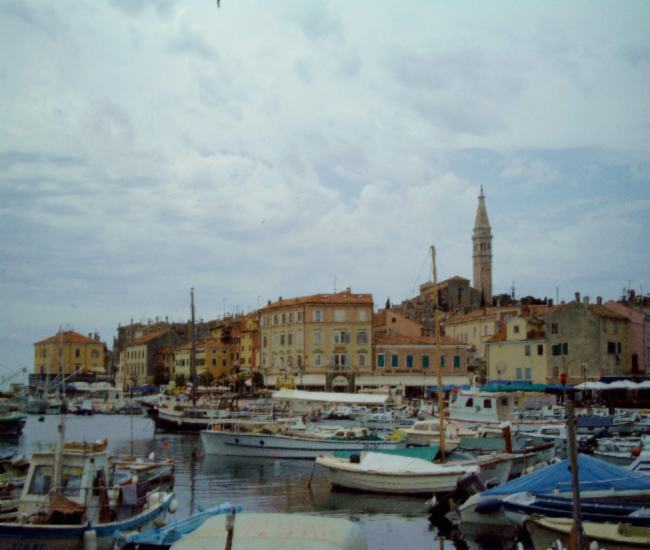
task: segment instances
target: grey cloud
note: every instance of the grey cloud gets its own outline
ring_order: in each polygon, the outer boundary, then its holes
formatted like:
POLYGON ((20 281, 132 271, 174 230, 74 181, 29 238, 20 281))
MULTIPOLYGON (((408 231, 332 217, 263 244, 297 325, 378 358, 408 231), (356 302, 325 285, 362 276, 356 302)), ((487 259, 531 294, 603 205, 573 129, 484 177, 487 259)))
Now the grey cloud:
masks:
POLYGON ((3 0, 0 4, 0 14, 7 17, 21 22, 27 25, 32 29, 39 29, 49 35, 52 36, 67 28, 66 24, 48 3, 38 2, 34 2, 30 3, 23 0, 3 0))
POLYGON ((131 16, 138 15, 150 7, 156 11, 160 17, 168 17, 173 13, 175 8, 178 3, 178 0, 111 0, 111 3, 119 9, 131 16))
POLYGON ((308 38, 316 38, 343 37, 342 26, 339 17, 331 12, 326 2, 320 1, 314 1, 303 4, 303 9, 296 19, 299 26, 308 38))
POLYGON ((63 155, 58 155, 37 151, 18 151, 8 150, 10 151, 0 152, 0 172, 5 171, 17 165, 48 164, 63 166, 79 166, 85 164, 85 161, 79 157, 63 155))
POLYGON ((175 36, 169 43, 169 50, 173 53, 189 54, 205 61, 213 61, 219 58, 218 51, 210 44, 197 32, 184 29, 175 36))
POLYGON ((647 65, 650 61, 650 46, 644 45, 632 45, 634 46, 629 46, 623 49, 621 53, 622 57, 634 65, 647 65))

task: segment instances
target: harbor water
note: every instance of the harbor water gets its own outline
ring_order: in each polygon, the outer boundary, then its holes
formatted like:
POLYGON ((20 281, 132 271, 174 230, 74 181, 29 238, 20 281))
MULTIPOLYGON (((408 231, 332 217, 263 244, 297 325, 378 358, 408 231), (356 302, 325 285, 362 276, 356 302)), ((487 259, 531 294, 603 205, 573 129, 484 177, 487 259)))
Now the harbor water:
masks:
MULTIPOLYGON (((153 451, 158 458, 174 457, 176 461, 176 475, 174 488, 179 504, 176 516, 183 518, 203 507, 225 502, 241 506, 243 512, 296 512, 346 518, 359 523, 370 549, 397 549, 466 548, 465 544, 451 541, 429 523, 423 497, 402 497, 341 492, 331 492, 325 479, 316 471, 312 478, 313 461, 305 461, 224 457, 204 455, 199 435, 190 434, 156 433, 152 420, 143 416, 99 415, 88 417, 66 415, 66 440, 93 442, 107 438, 109 451, 113 454, 129 455, 132 447, 136 456, 144 456, 153 451)), ((0 440, 0 451, 15 449, 29 457, 40 446, 55 444, 59 416, 49 415, 41 418, 31 415, 22 434, 17 440, 0 440)))

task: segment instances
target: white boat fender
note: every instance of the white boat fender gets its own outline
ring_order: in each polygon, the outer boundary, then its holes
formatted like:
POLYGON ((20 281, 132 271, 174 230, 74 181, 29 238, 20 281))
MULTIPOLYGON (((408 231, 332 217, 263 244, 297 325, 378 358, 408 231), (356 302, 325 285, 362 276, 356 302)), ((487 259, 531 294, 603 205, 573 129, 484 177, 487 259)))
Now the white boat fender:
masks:
POLYGON ((481 514, 487 514, 495 512, 502 508, 502 501, 497 498, 489 498, 478 502, 475 506, 475 512, 481 514))
POLYGON ((170 503, 168 509, 170 513, 174 513, 177 511, 178 507, 178 502, 176 498, 173 498, 170 503))
POLYGON ((155 506, 161 502, 161 493, 157 492, 154 492, 149 494, 148 499, 148 505, 150 508, 155 506))
POLYGON ((97 532, 93 529, 86 529, 83 534, 83 550, 97 550, 98 546, 97 545, 97 532))

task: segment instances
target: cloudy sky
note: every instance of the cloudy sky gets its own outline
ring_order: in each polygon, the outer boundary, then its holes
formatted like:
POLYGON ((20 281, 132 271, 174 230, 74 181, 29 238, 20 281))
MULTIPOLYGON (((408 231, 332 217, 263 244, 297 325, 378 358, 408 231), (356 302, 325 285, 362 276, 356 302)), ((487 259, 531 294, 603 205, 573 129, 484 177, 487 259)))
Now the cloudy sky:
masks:
POLYGON ((3 0, 0 4, 0 360, 0 376, 20 366, 32 367, 33 342, 54 334, 60 325, 84 333, 97 330, 110 347, 118 323, 167 315, 178 320, 188 318, 190 287, 195 287, 198 315, 207 319, 235 310, 251 310, 267 300, 345 288, 373 293, 376 304, 412 297, 429 277, 428 246, 437 245, 440 276, 471 275, 471 234, 480 184, 484 186, 494 235, 494 291, 507 291, 514 280, 517 294, 569 298, 576 289, 592 296, 617 297, 627 285, 650 292, 650 149, 649 2, 481 2, 275 1, 222 0, 219 10, 214 0, 65 0, 58 2, 3 0))

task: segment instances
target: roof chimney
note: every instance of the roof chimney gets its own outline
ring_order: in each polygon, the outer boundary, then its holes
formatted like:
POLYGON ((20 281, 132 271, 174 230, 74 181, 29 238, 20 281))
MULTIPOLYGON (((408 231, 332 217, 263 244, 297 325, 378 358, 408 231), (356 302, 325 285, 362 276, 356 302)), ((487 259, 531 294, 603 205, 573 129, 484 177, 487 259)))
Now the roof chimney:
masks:
POLYGON ((598 305, 602 305, 602 298, 601 296, 597 296, 597 303, 598 305))
POLYGON ((580 292, 575 292, 575 301, 576 303, 580 303, 580 292))
POLYGON ((267 306, 270 306, 272 302, 271 302, 270 298, 268 301, 267 299, 267 306))

